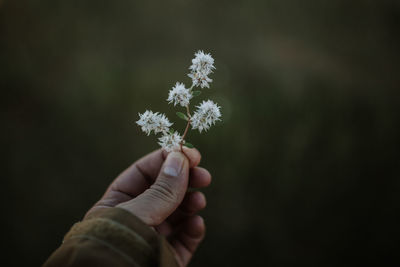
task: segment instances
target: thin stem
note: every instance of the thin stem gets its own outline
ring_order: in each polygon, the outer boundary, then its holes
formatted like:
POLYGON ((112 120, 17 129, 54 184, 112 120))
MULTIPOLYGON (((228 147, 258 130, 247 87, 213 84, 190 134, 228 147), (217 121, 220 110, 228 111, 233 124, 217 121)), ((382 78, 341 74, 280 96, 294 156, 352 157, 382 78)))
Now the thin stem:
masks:
POLYGON ((187 115, 190 120, 191 117, 189 107, 189 105, 186 106, 187 115))
POLYGON ((182 141, 180 143, 180 148, 182 152, 182 147, 185 140, 185 138, 188 132, 191 121, 191 117, 189 107, 189 105, 187 105, 186 108, 187 112, 188 120, 185 130, 182 137, 182 141))
MULTIPOLYGON (((191 124, 191 116, 190 114, 189 103, 186 107, 187 114, 188 120, 187 124, 182 137, 182 141, 180 143, 180 148, 182 152, 182 148, 184 141, 185 143, 185 138, 188 132, 190 124, 191 124)), ((191 93, 194 86, 194 83, 192 83, 191 88, 190 86, 189 90, 191 93)))

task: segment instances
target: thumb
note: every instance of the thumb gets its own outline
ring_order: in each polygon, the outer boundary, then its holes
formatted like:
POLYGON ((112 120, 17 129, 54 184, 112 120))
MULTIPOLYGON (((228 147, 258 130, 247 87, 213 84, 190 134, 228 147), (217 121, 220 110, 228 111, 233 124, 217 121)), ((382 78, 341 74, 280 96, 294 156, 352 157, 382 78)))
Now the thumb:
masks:
POLYGON ((127 202, 119 204, 118 207, 128 210, 139 218, 148 225, 153 226, 157 225, 164 221, 167 217, 173 213, 183 200, 188 187, 189 167, 189 160, 180 152, 171 152, 168 155, 161 168, 160 172, 153 185, 137 197, 127 202))

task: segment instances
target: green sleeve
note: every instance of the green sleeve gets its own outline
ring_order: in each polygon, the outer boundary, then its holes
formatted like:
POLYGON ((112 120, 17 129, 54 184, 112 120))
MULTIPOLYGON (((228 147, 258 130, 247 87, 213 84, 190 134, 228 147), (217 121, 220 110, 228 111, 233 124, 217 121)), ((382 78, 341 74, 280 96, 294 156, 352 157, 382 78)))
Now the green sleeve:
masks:
POLYGON ((65 236, 62 245, 51 255, 44 265, 46 267, 56 266, 60 267, 69 266, 73 267, 82 266, 135 266, 139 267, 156 266, 167 267, 178 266, 171 247, 165 239, 128 211, 118 208, 105 208, 93 211, 81 222, 74 224, 70 231, 65 236))

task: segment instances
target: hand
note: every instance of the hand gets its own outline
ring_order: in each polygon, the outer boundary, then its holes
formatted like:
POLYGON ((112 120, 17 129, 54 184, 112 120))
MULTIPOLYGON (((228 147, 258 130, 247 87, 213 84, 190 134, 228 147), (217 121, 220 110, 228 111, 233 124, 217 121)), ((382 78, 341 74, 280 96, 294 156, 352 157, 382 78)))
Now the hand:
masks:
POLYGON ((195 214, 206 206, 205 196, 200 192, 187 192, 188 187, 195 188, 207 187, 211 181, 211 176, 207 170, 198 166, 202 155, 195 149, 183 148, 183 152, 173 152, 169 153, 159 150, 152 152, 134 163, 113 181, 103 196, 88 213, 96 209, 114 207, 122 208, 132 213, 148 225, 153 227, 159 233, 165 236, 174 250, 180 266, 186 266, 205 234, 205 227, 203 219, 195 214))

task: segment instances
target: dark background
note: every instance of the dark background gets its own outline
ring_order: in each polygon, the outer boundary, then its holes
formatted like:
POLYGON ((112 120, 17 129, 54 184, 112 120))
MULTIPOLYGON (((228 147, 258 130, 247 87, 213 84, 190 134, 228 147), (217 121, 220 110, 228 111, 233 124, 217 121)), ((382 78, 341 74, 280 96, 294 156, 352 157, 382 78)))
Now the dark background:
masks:
MULTIPOLYGON (((202 165, 213 174, 213 184, 204 191, 208 199, 208 208, 202 213, 207 224, 207 236, 192 262, 192 266, 339 266, 391 265, 398 261, 399 225, 396 216, 399 211, 400 63, 400 1, 320 1, 249 0, 245 1, 176 0, 135 1, 131 0, 107 1, 0 0, 0 59, 2 176, 1 181, 3 266, 39 266, 59 244, 67 231, 103 193, 110 181, 132 162, 157 147, 155 138, 145 136, 135 124, 137 113, 149 109, 166 112, 172 120, 175 110, 165 102, 168 91, 177 81, 191 82, 186 75, 194 52, 201 48, 211 53, 217 61, 211 89, 203 92, 202 97, 211 98, 221 105, 224 120, 205 134, 191 131, 188 139, 203 153, 202 165)), ((181 121, 176 128, 185 127, 181 121)))

